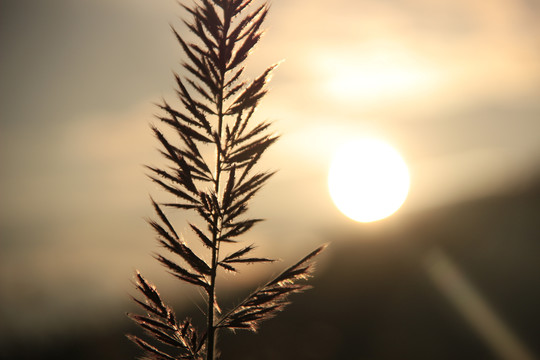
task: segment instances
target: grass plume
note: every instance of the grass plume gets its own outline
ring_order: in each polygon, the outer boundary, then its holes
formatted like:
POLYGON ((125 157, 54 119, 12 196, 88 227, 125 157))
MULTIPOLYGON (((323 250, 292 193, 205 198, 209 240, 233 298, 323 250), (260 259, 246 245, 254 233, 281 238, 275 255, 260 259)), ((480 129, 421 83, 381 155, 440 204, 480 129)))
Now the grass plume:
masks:
POLYGON ((237 250, 225 255, 220 252, 222 243, 240 243, 240 238, 262 219, 247 217, 249 202, 274 173, 269 171, 256 171, 256 167, 265 152, 279 138, 270 131, 271 124, 266 122, 255 123, 253 116, 258 104, 268 91, 266 85, 276 65, 272 65, 251 82, 243 78, 245 60, 263 35, 262 26, 269 10, 268 4, 255 5, 252 0, 199 0, 190 6, 181 4, 191 18, 183 23, 197 40, 189 43, 174 27, 173 32, 186 57, 182 65, 185 76, 175 74, 179 107, 174 107, 164 100, 158 106, 163 113, 158 119, 178 135, 180 143, 172 143, 156 125, 152 130, 161 147, 160 152, 169 163, 168 167, 162 168, 147 166, 150 179, 166 192, 174 196, 176 202, 160 203, 150 199, 158 220, 149 220, 149 224, 155 230, 159 244, 171 254, 167 256, 159 254, 154 257, 175 277, 200 289, 207 299, 206 318, 206 329, 198 331, 189 319, 178 321, 173 311, 162 299, 155 286, 137 272, 135 285, 143 299, 133 298, 147 314, 129 314, 149 335, 160 343, 159 347, 133 335, 127 336, 145 351, 145 359, 164 360, 178 359, 211 360, 216 359, 216 334, 219 329, 243 329, 255 331, 263 321, 272 317, 287 305, 289 295, 305 290, 309 286, 300 282, 311 275, 314 257, 323 250, 324 246, 318 248, 254 292, 229 311, 221 313, 217 304, 216 277, 219 269, 237 272, 237 265, 271 262, 269 258, 253 255, 254 245, 238 245, 237 250), (202 256, 194 252, 187 241, 175 229, 173 223, 163 210, 168 207, 196 212, 206 226, 189 225, 197 241, 201 241, 207 253, 202 256), (213 157, 203 156, 202 147, 211 146, 215 149, 213 157))

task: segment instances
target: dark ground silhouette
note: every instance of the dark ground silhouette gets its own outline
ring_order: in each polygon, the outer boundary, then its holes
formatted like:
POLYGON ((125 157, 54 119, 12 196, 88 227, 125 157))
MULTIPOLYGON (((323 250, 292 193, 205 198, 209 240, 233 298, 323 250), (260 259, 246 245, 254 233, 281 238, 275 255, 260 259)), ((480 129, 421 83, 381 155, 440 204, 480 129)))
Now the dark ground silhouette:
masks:
MULTIPOLYGON (((495 355, 445 297, 433 286, 422 264, 426 252, 435 247, 439 248, 458 265, 498 314, 533 354, 540 355, 540 306, 540 180, 534 185, 509 194, 464 203, 421 214, 397 227, 380 232, 369 232, 334 234, 334 229, 326 229, 327 239, 333 243, 326 254, 327 258, 311 282, 315 288, 304 294, 295 296, 291 305, 277 318, 264 322, 258 334, 243 332, 236 335, 220 334, 219 345, 225 359, 245 360, 252 359, 326 359, 495 359, 495 355)), ((98 331, 72 333, 40 343, 4 338, 0 359, 132 359, 141 354, 138 349, 123 336, 126 331, 137 331, 127 318, 121 323, 110 323, 98 331)))

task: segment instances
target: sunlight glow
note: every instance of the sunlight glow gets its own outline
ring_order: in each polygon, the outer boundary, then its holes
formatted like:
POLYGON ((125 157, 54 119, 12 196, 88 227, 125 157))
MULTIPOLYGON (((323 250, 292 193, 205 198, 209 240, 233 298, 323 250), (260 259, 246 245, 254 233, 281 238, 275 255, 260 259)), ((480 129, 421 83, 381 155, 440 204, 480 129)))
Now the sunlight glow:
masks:
POLYGON ((360 71, 357 69, 345 69, 334 75, 330 80, 328 86, 330 91, 340 97, 349 98, 353 97, 364 98, 371 98, 374 96, 383 96, 401 94, 405 93, 409 89, 413 89, 422 82, 422 74, 417 72, 408 71, 404 69, 383 67, 376 67, 370 70, 360 71))
POLYGON ((363 139, 348 143, 338 149, 332 161, 329 172, 328 181, 330 196, 340 211, 348 217, 358 222, 369 222, 379 220, 389 216, 399 209, 405 200, 408 192, 410 181, 408 169, 398 152, 389 145, 381 141, 373 139, 363 139))
POLYGON ((321 57, 319 61, 323 70, 327 75, 325 86, 326 90, 338 100, 345 101, 353 100, 362 102, 385 101, 398 98, 405 98, 409 96, 433 90, 440 81, 436 71, 432 67, 409 50, 399 47, 382 45, 356 54, 344 54, 334 57, 321 57))

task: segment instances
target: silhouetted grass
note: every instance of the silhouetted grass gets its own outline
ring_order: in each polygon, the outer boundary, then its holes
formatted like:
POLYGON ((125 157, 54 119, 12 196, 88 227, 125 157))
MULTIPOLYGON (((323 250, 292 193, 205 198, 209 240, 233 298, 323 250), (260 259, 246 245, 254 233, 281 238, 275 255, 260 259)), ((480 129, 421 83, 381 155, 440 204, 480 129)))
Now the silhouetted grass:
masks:
POLYGON ((196 38, 196 42, 189 42, 173 28, 174 33, 186 57, 183 67, 184 76, 175 74, 179 107, 174 107, 164 100, 158 106, 164 113, 156 117, 177 134, 180 141, 174 142, 168 139, 158 127, 152 125, 152 130, 161 145, 161 154, 170 162, 168 167, 147 166, 150 179, 175 198, 175 202, 159 203, 151 199, 158 219, 148 221, 156 233, 158 242, 170 255, 156 255, 156 259, 176 278, 199 288, 206 298, 206 329, 199 331, 190 319, 178 320, 171 307, 164 302, 154 285, 137 272, 136 286, 144 300, 134 299, 145 311, 145 315, 128 315, 161 345, 155 345, 133 334, 127 336, 145 351, 146 358, 163 360, 180 359, 202 359, 213 360, 216 356, 216 334, 219 329, 242 329, 255 331, 262 321, 270 318, 287 305, 289 295, 305 290, 308 286, 298 282, 310 276, 314 259, 325 247, 320 247, 255 291, 229 311, 221 311, 216 292, 216 274, 221 270, 236 272, 238 264, 251 264, 274 261, 264 257, 253 255, 254 245, 239 245, 240 238, 262 219, 247 217, 248 203, 274 173, 267 171, 255 171, 263 153, 279 138, 270 131, 271 123, 254 121, 254 115, 257 105, 267 92, 266 84, 276 65, 272 65, 251 82, 243 78, 244 64, 250 53, 263 34, 262 26, 270 7, 265 3, 256 7, 250 0, 200 0, 192 6, 182 5, 192 19, 183 23, 196 38), (194 238, 202 243, 207 254, 197 254, 183 235, 178 233, 162 206, 196 212, 206 227, 189 223, 194 238), (222 243, 238 244, 237 250, 225 255, 220 252, 222 243), (214 155, 208 156, 202 148, 214 148, 214 155))

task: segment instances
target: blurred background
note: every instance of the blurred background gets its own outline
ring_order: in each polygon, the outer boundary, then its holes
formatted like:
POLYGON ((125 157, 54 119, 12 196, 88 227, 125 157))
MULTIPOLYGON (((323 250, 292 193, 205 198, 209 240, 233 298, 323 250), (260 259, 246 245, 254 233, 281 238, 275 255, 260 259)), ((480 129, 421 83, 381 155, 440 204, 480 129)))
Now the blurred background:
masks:
MULTIPOLYGON (((226 304, 236 303, 249 290, 322 243, 331 242, 330 248, 320 257, 313 290, 295 297, 284 313, 264 324, 258 334, 221 335, 223 359, 534 359, 540 356, 540 115, 540 2, 536 0, 391 0, 273 1, 265 37, 249 62, 248 76, 255 77, 271 64, 285 59, 273 77, 270 91, 258 110, 258 120, 275 119, 275 130, 284 135, 261 162, 261 167, 280 170, 252 203, 251 214, 268 219, 244 238, 259 245, 259 254, 282 259, 281 264, 243 268, 241 275, 223 277, 220 290, 226 304), (342 215, 331 202, 325 181, 332 154, 339 145, 358 136, 375 136, 393 145, 407 161, 411 175, 411 189, 405 204, 392 217, 373 223, 356 223, 342 215)), ((115 0, 0 0, 0 359, 129 359, 141 353, 122 334, 137 331, 124 314, 134 310, 132 277, 136 268, 155 283, 168 301, 175 304, 179 316, 201 317, 202 297, 169 277, 151 256, 158 248, 145 218, 153 215, 148 195, 159 197, 160 192, 144 175, 143 164, 161 164, 149 126, 161 97, 174 103, 173 71, 179 71, 182 54, 167 24, 185 31, 178 17, 186 15, 175 1, 115 0)), ((173 214, 177 227, 186 232, 186 214, 179 212, 173 214)))

